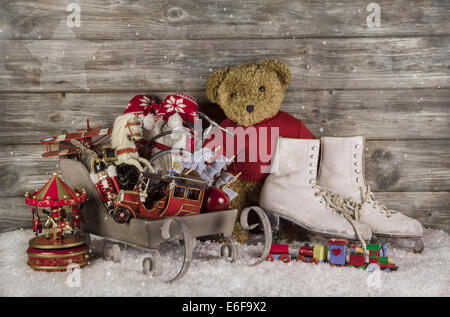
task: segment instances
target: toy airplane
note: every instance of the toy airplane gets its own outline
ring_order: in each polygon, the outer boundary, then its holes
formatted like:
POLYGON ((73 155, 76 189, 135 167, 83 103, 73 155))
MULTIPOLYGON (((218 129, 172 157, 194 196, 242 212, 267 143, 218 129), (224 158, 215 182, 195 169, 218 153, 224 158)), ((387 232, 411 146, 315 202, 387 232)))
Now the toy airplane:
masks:
POLYGON ((94 151, 102 148, 100 144, 105 143, 109 138, 111 136, 112 128, 103 128, 99 126, 91 128, 89 124, 89 119, 87 119, 87 125, 86 129, 80 129, 76 132, 72 133, 68 133, 52 137, 48 137, 41 140, 41 143, 45 144, 46 152, 42 154, 42 157, 54 157, 65 156, 67 157, 77 155, 83 150, 89 149, 94 151))

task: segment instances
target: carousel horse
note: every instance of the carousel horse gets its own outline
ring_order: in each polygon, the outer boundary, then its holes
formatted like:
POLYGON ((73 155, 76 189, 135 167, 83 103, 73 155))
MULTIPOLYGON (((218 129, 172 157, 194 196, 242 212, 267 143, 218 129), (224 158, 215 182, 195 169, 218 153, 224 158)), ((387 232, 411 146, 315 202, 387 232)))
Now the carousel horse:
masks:
POLYGON ((114 122, 111 138, 111 148, 115 149, 115 154, 117 158, 116 165, 127 164, 135 166, 141 173, 147 167, 151 172, 155 172, 155 171, 149 161, 144 158, 140 157, 137 149, 135 143, 136 142, 142 139, 142 124, 140 118, 132 113, 127 113, 116 118, 114 122))

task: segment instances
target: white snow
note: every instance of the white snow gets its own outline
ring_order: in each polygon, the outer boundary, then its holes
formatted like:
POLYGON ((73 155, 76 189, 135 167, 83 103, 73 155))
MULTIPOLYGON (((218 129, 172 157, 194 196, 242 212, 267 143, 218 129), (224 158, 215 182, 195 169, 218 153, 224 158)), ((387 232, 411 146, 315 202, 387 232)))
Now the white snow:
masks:
MULTIPOLYGON (((60 272, 50 273, 33 271, 26 265, 28 241, 34 236, 31 230, 24 229, 0 234, 0 296, 136 296, 186 296, 190 297, 203 296, 450 296, 450 235, 440 230, 426 229, 424 236, 425 250, 419 255, 405 250, 390 248, 390 256, 399 267, 397 272, 387 273, 381 272, 377 275, 353 268, 334 268, 324 264, 318 265, 294 262, 287 264, 280 262, 265 262, 255 267, 246 266, 244 262, 254 260, 257 246, 240 246, 242 258, 236 263, 229 263, 219 257, 220 244, 215 242, 197 242, 191 267, 184 278, 172 284, 168 284, 142 274, 142 260, 146 255, 145 250, 122 245, 122 263, 114 263, 98 257, 105 239, 94 237, 92 247, 94 258, 91 263, 80 271, 80 279, 81 283, 79 287, 69 287, 67 282, 70 272, 60 272)), ((174 244, 167 244, 162 254, 166 268, 174 270, 182 258, 181 247, 174 244)))

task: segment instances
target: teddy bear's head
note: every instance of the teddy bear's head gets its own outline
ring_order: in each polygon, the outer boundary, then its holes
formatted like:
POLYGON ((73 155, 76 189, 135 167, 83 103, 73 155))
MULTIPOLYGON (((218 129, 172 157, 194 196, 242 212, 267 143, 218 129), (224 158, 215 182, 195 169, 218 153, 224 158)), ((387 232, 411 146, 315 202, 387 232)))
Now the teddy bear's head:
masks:
POLYGON ((287 66, 282 62, 275 60, 265 60, 261 62, 249 64, 243 64, 228 68, 220 69, 210 76, 207 82, 207 97, 211 102, 219 104, 228 118, 242 126, 251 126, 267 118, 273 117, 279 110, 286 89, 290 81, 291 75, 287 66))

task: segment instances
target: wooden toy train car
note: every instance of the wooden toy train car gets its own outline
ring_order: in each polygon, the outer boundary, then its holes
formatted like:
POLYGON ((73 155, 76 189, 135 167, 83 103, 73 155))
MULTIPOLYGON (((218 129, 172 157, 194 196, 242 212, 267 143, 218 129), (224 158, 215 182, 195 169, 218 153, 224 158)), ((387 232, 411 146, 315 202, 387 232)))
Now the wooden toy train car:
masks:
POLYGON ((312 246, 305 244, 304 246, 296 247, 285 244, 273 244, 266 260, 271 261, 280 260, 287 263, 293 260, 311 263, 328 263, 332 266, 337 266, 344 267, 344 266, 360 268, 371 272, 379 268, 385 272, 396 271, 398 268, 397 264, 392 263, 392 259, 387 256, 387 244, 367 244, 368 255, 364 253, 363 249, 355 245, 348 245, 348 240, 344 239, 330 239, 327 246, 319 244, 312 246))

